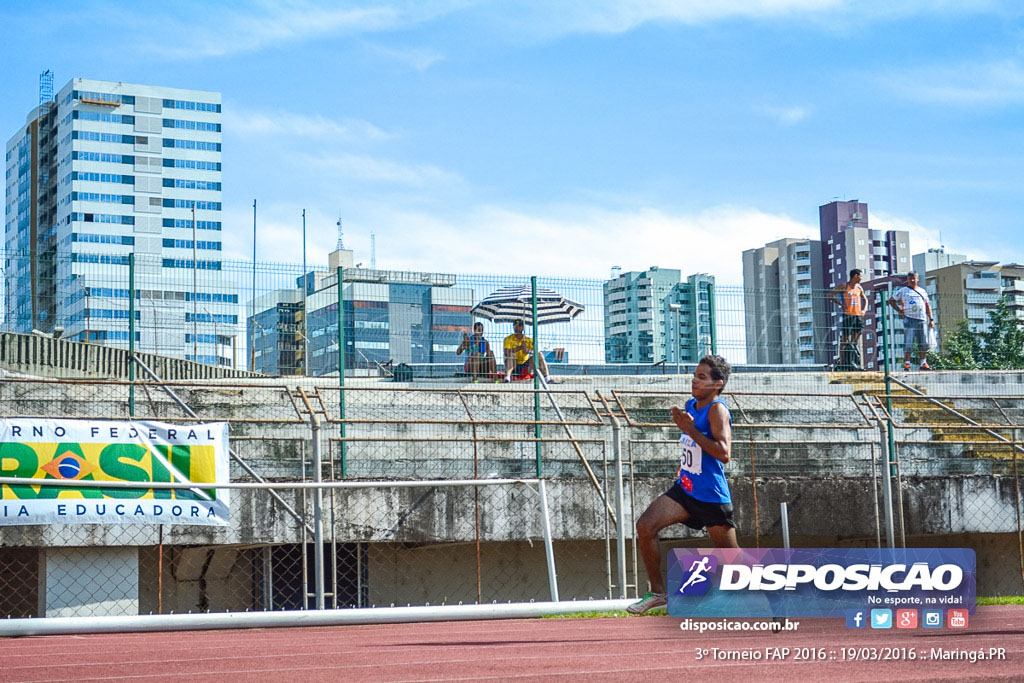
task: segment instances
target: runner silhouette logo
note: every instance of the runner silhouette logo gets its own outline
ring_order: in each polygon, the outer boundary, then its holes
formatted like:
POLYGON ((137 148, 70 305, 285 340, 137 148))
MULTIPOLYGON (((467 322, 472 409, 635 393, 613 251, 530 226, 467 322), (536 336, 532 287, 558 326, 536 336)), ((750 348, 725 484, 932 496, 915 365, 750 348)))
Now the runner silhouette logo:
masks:
POLYGON ((707 592, 711 585, 710 575, 716 572, 718 568, 718 558, 708 555, 694 555, 681 557, 679 561, 685 571, 679 593, 683 595, 703 595, 707 592))

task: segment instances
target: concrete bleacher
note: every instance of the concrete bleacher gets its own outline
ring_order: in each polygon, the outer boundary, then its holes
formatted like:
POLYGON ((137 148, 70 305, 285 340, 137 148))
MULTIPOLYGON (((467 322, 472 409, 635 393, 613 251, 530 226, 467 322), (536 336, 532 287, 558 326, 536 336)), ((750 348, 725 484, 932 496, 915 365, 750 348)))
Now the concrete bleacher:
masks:
MULTIPOLYGON (((500 476, 519 476, 535 469, 533 383, 420 385, 365 378, 347 380, 345 396, 347 438, 346 455, 349 476, 368 477, 472 476, 475 451, 477 471, 500 476)), ((725 395, 731 406, 738 454, 732 466, 740 474, 754 466, 761 475, 823 476, 862 471, 886 444, 868 402, 883 389, 878 376, 820 373, 736 373, 725 395), (749 462, 752 444, 756 462, 749 462)), ((598 392, 623 416, 625 442, 644 443, 634 450, 638 471, 667 472, 675 467, 678 431, 670 422, 668 407, 683 404, 689 395, 689 377, 587 377, 566 377, 550 390, 563 415, 558 416, 546 394, 540 397, 541 438, 558 441, 545 444, 544 471, 555 476, 583 476, 583 468, 560 420, 564 418, 584 453, 602 464, 611 454, 609 422, 594 411, 604 411, 598 392)), ((298 413, 289 393, 301 386, 311 396, 319 392, 327 419, 336 420, 340 409, 337 379, 232 379, 199 383, 178 382, 170 385, 202 420, 229 420, 238 451, 266 477, 287 478, 301 475, 302 456, 296 449, 309 438, 308 416, 298 413)), ((893 397, 893 414, 907 473, 941 474, 944 462, 956 473, 989 471, 1007 449, 979 429, 957 430, 964 422, 926 400, 904 396, 893 397), (981 458, 992 443, 993 458, 981 458)), ((115 383, 0 381, 0 395, 9 416, 50 416, 128 419, 128 385, 115 383)), ((1002 397, 1000 412, 991 408, 991 398, 972 397, 946 401, 962 413, 989 424, 1008 422, 1024 426, 1024 398, 1002 397)), ((182 410, 158 387, 152 384, 136 387, 136 416, 148 419, 183 419, 182 410)), ((911 379, 932 390, 961 385, 963 378, 953 373, 915 373, 911 379)), ((973 384, 1016 390, 1019 381, 978 381, 973 384)), ((340 437, 340 425, 327 421, 328 437, 340 437)), ((340 458, 340 446, 335 440, 329 450, 340 458)))

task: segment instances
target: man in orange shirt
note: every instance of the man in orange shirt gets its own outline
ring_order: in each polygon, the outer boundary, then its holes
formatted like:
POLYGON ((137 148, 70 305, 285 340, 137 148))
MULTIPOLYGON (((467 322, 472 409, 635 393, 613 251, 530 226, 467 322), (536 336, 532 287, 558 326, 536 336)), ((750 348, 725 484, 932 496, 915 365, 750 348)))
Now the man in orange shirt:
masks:
POLYGON ((852 269, 847 283, 837 285, 828 295, 833 302, 843 307, 843 314, 839 355, 839 362, 836 367, 837 370, 862 370, 861 362, 860 339, 863 328, 863 318, 868 305, 868 301, 860 284, 863 272, 859 269, 852 269))

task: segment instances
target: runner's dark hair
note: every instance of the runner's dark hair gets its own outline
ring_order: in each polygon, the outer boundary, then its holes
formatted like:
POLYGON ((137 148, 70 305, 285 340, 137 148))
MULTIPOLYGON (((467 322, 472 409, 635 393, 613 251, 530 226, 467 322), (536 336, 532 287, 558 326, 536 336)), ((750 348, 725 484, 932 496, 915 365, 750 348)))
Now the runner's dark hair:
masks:
POLYGON ((707 355, 699 361, 698 365, 707 365, 713 381, 723 381, 723 386, 719 393, 723 390, 728 381, 731 371, 731 366, 722 356, 716 355, 707 355))

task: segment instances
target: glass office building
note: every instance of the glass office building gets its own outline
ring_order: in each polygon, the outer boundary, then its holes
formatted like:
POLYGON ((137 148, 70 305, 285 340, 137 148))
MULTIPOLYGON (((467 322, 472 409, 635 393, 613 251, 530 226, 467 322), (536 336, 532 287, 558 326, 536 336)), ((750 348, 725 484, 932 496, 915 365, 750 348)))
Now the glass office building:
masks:
POLYGON ((129 254, 135 254, 136 349, 218 365, 233 365, 239 300, 235 284, 222 274, 221 163, 221 100, 220 93, 74 78, 52 99, 33 109, 6 146, 5 307, 7 330, 61 332, 68 339, 127 347, 129 330, 129 254))

